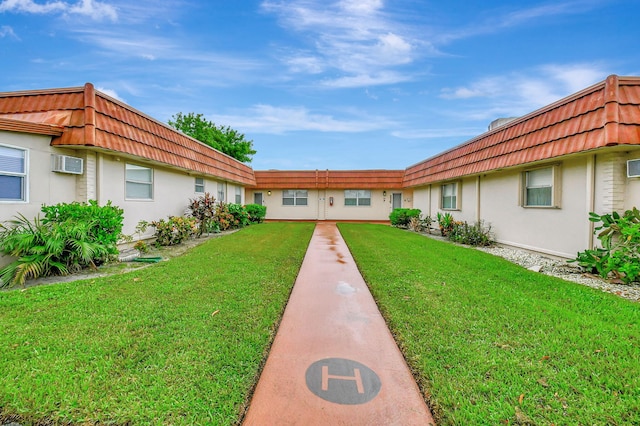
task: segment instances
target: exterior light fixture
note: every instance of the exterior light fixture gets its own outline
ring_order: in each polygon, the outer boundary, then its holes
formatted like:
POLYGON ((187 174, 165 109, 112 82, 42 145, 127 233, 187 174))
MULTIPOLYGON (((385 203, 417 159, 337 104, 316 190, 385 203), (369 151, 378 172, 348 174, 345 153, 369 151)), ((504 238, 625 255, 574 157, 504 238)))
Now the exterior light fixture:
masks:
POLYGON ((271 191, 269 191, 271 190, 267 191, 267 195, 270 196, 271 196, 271 191))
POLYGON ((386 197, 386 191, 387 190, 383 191, 383 197, 386 197))

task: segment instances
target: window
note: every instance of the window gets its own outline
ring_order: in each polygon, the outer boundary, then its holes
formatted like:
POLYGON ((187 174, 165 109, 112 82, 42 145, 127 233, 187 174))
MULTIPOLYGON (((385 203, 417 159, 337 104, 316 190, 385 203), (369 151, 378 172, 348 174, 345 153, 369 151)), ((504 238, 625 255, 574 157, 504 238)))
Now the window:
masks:
POLYGON ((0 201, 27 201, 27 151, 22 149, 5 146, 0 146, 0 201))
POLYGON ((453 183, 445 184, 441 186, 441 210, 454 210, 458 209, 458 182, 453 183))
POLYGON ((308 205, 308 190, 284 190, 282 199, 283 205, 288 206, 304 206, 308 205))
POLYGON ((539 169, 524 171, 524 206, 529 207, 552 207, 557 205, 554 194, 554 182, 556 178, 556 167, 549 167, 539 169))
POLYGON ((242 200, 241 187, 236 187, 235 190, 235 203, 238 204, 242 204, 242 200))
POLYGON ((197 193, 204 193, 205 191, 205 189, 204 178, 195 177, 195 187, 194 192, 197 193))
POLYGON ((371 206, 371 190, 345 190, 344 194, 345 200, 345 206, 371 206))
POLYGON ((134 199, 149 200, 153 199, 153 170, 150 168, 130 164, 126 164, 126 175, 125 179, 126 183, 126 199, 134 199))
POLYGON ((218 182, 217 185, 217 196, 218 194, 217 201, 220 202, 225 202, 226 184, 224 183, 218 182))

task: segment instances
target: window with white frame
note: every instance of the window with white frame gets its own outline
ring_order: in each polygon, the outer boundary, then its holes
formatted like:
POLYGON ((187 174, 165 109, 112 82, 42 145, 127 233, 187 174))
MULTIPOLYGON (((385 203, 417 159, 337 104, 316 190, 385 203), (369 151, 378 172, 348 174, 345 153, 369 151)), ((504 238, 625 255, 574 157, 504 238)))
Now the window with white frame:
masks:
POLYGON ((149 200, 153 199, 153 169, 150 168, 126 163, 126 174, 125 178, 126 186, 126 198, 130 199, 149 200))
POLYGON ((282 202, 284 206, 308 206, 308 190, 283 190, 282 195, 282 202))
POLYGON ((345 206, 371 206, 371 190, 344 190, 345 206))
POLYGON ((526 207, 553 207, 558 205, 555 193, 555 183, 558 178, 558 167, 548 167, 525 171, 523 178, 524 182, 523 205, 526 207))
POLYGON ((220 202, 224 202, 225 200, 226 186, 226 184, 222 182, 218 182, 217 185, 217 201, 220 202))
POLYGON ((235 203, 238 204, 242 204, 242 200, 241 187, 237 186, 235 188, 235 203))
POLYGON ((27 201, 27 164, 28 154, 26 150, 7 146, 0 146, 0 201, 27 201))
POLYGON ((454 210, 458 209, 458 183, 456 182, 441 185, 441 210, 454 210))
POLYGON ((204 193, 205 191, 205 187, 204 178, 200 177, 196 177, 195 180, 195 185, 194 192, 197 193, 204 193))

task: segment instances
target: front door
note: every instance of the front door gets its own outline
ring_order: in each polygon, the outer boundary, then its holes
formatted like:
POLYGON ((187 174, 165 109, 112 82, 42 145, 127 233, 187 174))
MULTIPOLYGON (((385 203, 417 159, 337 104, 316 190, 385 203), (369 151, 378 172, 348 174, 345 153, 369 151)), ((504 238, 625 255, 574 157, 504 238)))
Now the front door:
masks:
POLYGON ((261 205, 263 205, 263 193, 259 192, 255 192, 257 193, 254 193, 254 204, 261 205))
POLYGON ((402 208, 402 193, 393 193, 392 196, 392 209, 401 208, 402 208))

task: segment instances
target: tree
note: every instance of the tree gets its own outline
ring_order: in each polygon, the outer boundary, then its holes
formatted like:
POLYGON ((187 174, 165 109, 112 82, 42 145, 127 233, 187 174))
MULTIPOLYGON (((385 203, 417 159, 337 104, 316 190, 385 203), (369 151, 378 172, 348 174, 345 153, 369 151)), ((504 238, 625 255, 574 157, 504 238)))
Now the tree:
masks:
POLYGON ((189 113, 185 115, 180 112, 174 115, 168 124, 178 130, 242 162, 248 163, 252 161, 252 156, 257 153, 253 148, 253 140, 245 140, 245 135, 227 126, 217 126, 212 122, 208 120, 201 114, 189 113))

